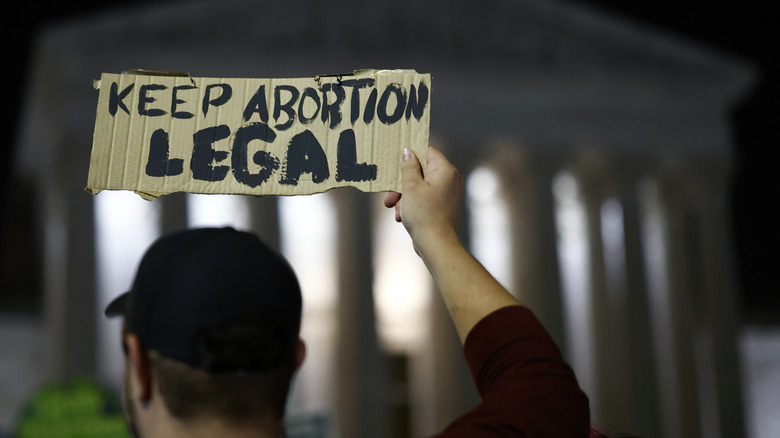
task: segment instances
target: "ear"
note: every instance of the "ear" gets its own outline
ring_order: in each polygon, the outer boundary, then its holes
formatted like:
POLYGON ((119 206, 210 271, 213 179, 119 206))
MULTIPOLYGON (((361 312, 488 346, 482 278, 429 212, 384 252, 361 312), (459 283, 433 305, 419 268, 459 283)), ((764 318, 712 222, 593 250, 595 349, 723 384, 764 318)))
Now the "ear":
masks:
POLYGON ((306 352, 306 347, 304 341, 300 338, 296 342, 294 361, 295 359, 295 370, 298 370, 301 366, 305 358, 306 352))
POLYGON ((138 393, 139 401, 145 404, 152 398, 152 380, 150 366, 148 356, 143 349, 137 336, 133 333, 127 333, 124 339, 127 352, 127 356, 132 366, 127 372, 133 373, 132 377, 138 382, 138 393))

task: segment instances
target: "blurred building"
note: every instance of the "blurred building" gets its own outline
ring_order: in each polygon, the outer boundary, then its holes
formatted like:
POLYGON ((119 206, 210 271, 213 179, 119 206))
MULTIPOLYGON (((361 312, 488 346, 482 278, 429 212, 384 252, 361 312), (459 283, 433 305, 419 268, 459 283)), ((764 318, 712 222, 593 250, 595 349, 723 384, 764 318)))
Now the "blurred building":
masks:
POLYGON ((234 0, 167 2, 141 8, 114 9, 50 26, 39 37, 16 170, 28 182, 41 249, 39 318, 0 320, 4 348, 0 387, 0 420, 8 422, 18 397, 42 380, 88 374, 119 388, 122 364, 117 323, 102 319, 103 305, 128 287, 142 250, 158 235, 189 226, 228 223, 255 230, 289 257, 301 276, 306 306, 303 333, 311 351, 290 399, 290 416, 322 415, 336 437, 396 437, 433 434, 477 401, 456 337, 445 310, 402 229, 381 205, 381 197, 348 189, 302 198, 249 198, 174 194, 149 203, 130 193, 85 193, 97 94, 91 83, 103 72, 120 72, 137 68, 223 77, 285 77, 347 72, 360 68, 409 68, 432 73, 432 138, 468 179, 461 236, 487 268, 540 317, 569 360, 590 397, 593 423, 611 432, 627 432, 649 437, 731 437, 745 434, 737 333, 739 327, 726 196, 732 162, 729 111, 752 85, 749 67, 703 47, 564 3, 543 1, 490 1, 458 6, 442 1, 381 0, 336 6, 325 2, 262 2, 234 0))

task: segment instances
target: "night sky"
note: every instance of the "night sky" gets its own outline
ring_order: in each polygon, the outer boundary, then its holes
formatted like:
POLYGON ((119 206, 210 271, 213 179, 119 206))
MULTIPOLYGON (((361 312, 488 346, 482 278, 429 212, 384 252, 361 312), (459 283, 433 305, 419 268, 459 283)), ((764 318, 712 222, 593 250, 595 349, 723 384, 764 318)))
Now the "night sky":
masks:
MULTIPOLYGON (((742 293, 741 301, 747 310, 774 309, 773 322, 780 323, 780 295, 775 284, 770 284, 769 274, 776 269, 775 264, 780 258, 774 255, 778 242, 776 221, 768 209, 775 197, 770 178, 777 165, 769 153, 780 145, 777 120, 780 97, 777 66, 773 62, 777 52, 773 45, 779 14, 769 12, 769 2, 750 1, 732 2, 698 2, 686 0, 569 0, 568 3, 588 5, 641 24, 659 28, 741 58, 756 67, 762 76, 754 92, 733 114, 736 131, 736 164, 731 197, 738 266, 738 286, 742 293)), ((6 14, 7 23, 2 30, 5 43, 5 79, 18 85, 6 91, 6 98, 18 103, 23 93, 30 51, 37 26, 104 7, 127 3, 144 2, 77 0, 56 3, 24 2, 18 4, 19 12, 6 14)), ((11 140, 2 150, 0 170, 3 190, 8 186, 13 153, 11 140)), ((10 138, 16 135, 16 111, 5 121, 10 138)))

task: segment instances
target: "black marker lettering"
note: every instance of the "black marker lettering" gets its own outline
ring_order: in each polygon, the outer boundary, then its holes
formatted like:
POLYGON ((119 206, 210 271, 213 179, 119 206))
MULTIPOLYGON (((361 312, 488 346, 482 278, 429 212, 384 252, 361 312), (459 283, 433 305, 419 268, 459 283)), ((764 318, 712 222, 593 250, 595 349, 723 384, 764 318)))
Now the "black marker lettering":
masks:
POLYGON ((267 143, 271 143, 275 140, 276 136, 275 132, 264 123, 253 123, 248 125, 243 126, 236 131, 232 154, 232 164, 234 177, 239 182, 253 188, 258 186, 268 180, 273 173, 279 168, 280 164, 279 160, 269 152, 264 150, 260 150, 253 155, 253 162, 263 168, 255 174, 250 173, 248 169, 248 144, 255 139, 267 143))
POLYGON ((178 98, 178 90, 187 90, 197 88, 192 85, 173 86, 172 92, 171 117, 175 118, 186 119, 192 118, 194 115, 193 113, 185 111, 177 111, 177 105, 186 102, 183 100, 178 98))
POLYGON ((248 122, 254 113, 258 113, 262 122, 264 123, 268 123, 268 111, 265 93, 265 85, 261 85, 249 101, 243 113, 243 120, 248 122))
POLYGON ((115 82, 113 82, 110 87, 109 100, 109 113, 114 117, 118 109, 118 108, 122 108, 127 114, 131 114, 123 101, 134 87, 134 83, 132 83, 128 86, 120 93, 118 91, 118 84, 115 82))
POLYGON ((214 150, 212 145, 216 142, 230 136, 230 129, 226 124, 217 126, 205 128, 196 132, 193 136, 193 152, 190 165, 194 179, 209 181, 220 181, 224 179, 230 167, 228 166, 215 166, 214 163, 218 163, 224 160, 228 156, 228 151, 218 151, 214 150))
POLYGON ((413 113, 415 118, 419 121, 424 113, 425 108, 428 102, 429 92, 428 88, 424 82, 420 82, 419 87, 419 93, 417 93, 413 84, 411 85, 409 97, 405 116, 408 121, 413 113))
POLYGON ((288 185, 297 185, 300 178, 303 173, 311 173, 313 183, 320 183, 329 177, 329 170, 327 158, 320 144, 310 130, 305 130, 292 138, 288 146, 284 176, 280 183, 288 185))
POLYGON ((388 85, 379 100, 377 107, 377 118, 383 123, 389 125, 395 123, 402 118, 406 104, 406 92, 398 83, 393 83, 388 85), (392 115, 387 115, 387 109, 389 97, 393 93, 396 98, 396 105, 392 115))
POLYGON ((301 93, 294 86, 286 85, 280 85, 274 88, 274 107, 273 116, 275 121, 278 122, 282 110, 288 115, 288 120, 282 124, 277 123, 274 128, 281 130, 286 130, 293 125, 295 118, 295 111, 293 110, 293 106, 301 93), (289 101, 283 105, 281 102, 281 91, 288 91, 291 95, 289 101))
POLYGON ((157 129, 152 133, 150 141, 150 147, 147 164, 145 171, 148 176, 159 177, 180 175, 183 171, 183 159, 169 159, 169 138, 167 132, 163 129, 157 129))
POLYGON ((370 94, 364 111, 364 115, 363 119, 365 124, 370 124, 374 118, 375 110, 377 99, 377 95, 378 93, 376 88, 373 88, 370 94))
POLYGON ((350 121, 353 126, 359 117, 360 111, 360 94, 359 89, 373 86, 375 82, 373 78, 365 78, 361 79, 344 80, 340 84, 345 87, 352 87, 350 114, 350 121))
POLYGON ((157 100, 147 94, 148 90, 162 90, 167 88, 166 86, 159 84, 146 84, 141 86, 139 90, 138 109, 138 114, 142 116, 147 116, 151 117, 164 115, 166 112, 160 109, 146 109, 146 104, 151 103, 157 100))
POLYGON ((206 86, 203 100, 202 105, 202 111, 204 116, 207 114, 209 106, 219 106, 225 104, 231 98, 232 94, 232 87, 227 84, 218 83, 220 84, 211 84, 206 86), (211 100, 211 90, 216 87, 220 87, 222 89, 221 94, 217 97, 211 100))
POLYGON ((314 120, 317 116, 320 110, 321 106, 319 95, 316 89, 309 87, 304 90, 299 103, 298 114, 299 119, 303 124, 307 124, 314 120), (306 117, 304 114, 304 106, 307 98, 313 99, 316 105, 316 109, 314 113, 311 117, 306 117))
POLYGON ((332 129, 339 125, 342 119, 341 107, 346 95, 345 90, 339 84, 327 83, 321 87, 323 98, 323 105, 321 118, 322 122, 330 121, 329 127, 332 129), (336 95, 336 99, 333 103, 329 103, 328 98, 328 92, 332 92, 336 95))
POLYGON ((337 149, 336 181, 367 181, 376 180, 377 176, 377 168, 376 164, 357 163, 355 132, 351 129, 347 129, 340 134, 337 149))

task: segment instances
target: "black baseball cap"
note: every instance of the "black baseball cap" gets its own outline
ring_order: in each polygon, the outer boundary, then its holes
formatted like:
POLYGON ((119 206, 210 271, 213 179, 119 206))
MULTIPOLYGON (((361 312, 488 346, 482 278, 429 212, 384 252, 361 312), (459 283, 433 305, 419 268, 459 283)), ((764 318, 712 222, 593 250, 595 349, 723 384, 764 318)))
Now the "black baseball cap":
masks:
POLYGON ((141 261, 131 289, 111 302, 104 311, 106 316, 125 316, 128 330, 138 336, 143 348, 154 350, 162 355, 211 372, 264 371, 291 359, 300 331, 302 299, 299 284, 293 270, 283 257, 265 244, 254 234, 227 227, 191 229, 160 238, 150 246, 141 261))

